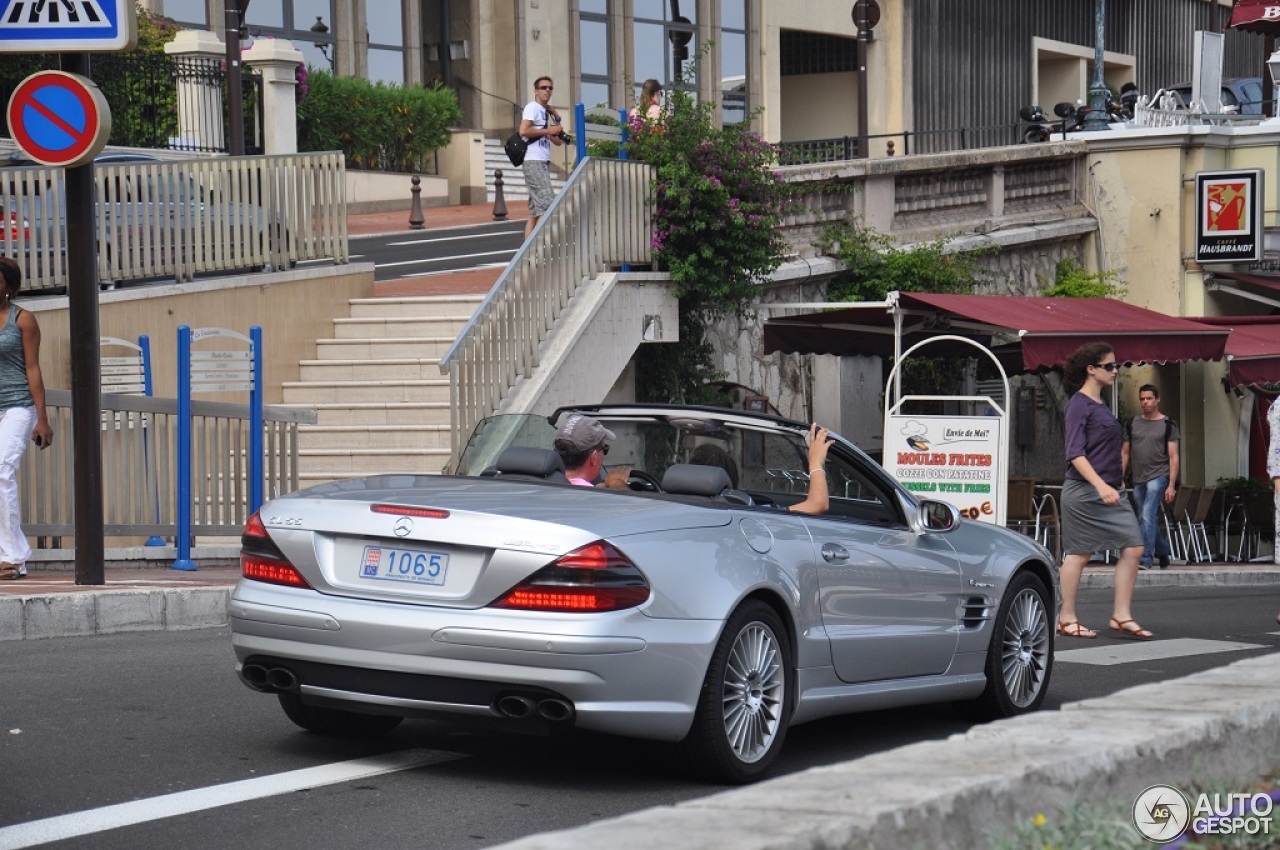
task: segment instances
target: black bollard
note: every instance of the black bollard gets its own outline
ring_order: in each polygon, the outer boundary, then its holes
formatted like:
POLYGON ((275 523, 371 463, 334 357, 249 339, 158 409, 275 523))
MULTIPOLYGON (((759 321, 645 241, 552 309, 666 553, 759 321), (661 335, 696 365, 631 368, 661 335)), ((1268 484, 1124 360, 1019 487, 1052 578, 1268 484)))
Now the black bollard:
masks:
POLYGON ((495 170, 495 199, 493 209, 493 216, 495 220, 502 221, 507 220, 508 212, 504 196, 504 183, 501 169, 495 170))
POLYGON ((411 178, 412 189, 411 190, 412 197, 411 208, 408 223, 409 228, 415 230, 424 229, 425 221, 422 209, 420 196, 421 192, 419 176, 415 175, 411 178))

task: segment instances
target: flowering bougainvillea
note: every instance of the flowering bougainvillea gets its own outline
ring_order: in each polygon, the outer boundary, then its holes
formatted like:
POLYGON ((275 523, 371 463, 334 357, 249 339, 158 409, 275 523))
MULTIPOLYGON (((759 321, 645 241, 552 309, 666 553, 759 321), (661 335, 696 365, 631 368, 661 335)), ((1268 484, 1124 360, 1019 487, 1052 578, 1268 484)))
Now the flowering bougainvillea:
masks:
POLYGON ((778 229, 788 204, 788 188, 774 168, 777 150, 743 125, 715 126, 716 103, 696 101, 687 91, 669 91, 667 109, 658 121, 633 116, 629 130, 628 154, 654 166, 655 203, 652 248, 660 266, 670 272, 680 298, 680 343, 641 347, 638 393, 644 401, 709 402, 708 383, 720 377, 712 367, 710 346, 705 342, 704 329, 721 314, 745 310, 788 251, 778 229))

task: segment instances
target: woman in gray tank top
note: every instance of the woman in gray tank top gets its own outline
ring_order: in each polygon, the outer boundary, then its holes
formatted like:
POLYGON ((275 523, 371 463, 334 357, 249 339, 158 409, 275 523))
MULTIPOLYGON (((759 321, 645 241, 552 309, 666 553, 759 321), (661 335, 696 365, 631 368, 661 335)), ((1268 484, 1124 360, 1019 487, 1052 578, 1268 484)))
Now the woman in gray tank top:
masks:
POLYGON ((53 432, 47 418, 44 387, 39 362, 40 331, 34 315, 11 302, 21 287, 21 269, 12 259, 0 257, 0 275, 4 283, 0 295, 0 436, 0 580, 19 579, 27 574, 26 562, 32 552, 21 527, 19 498, 16 474, 29 439, 42 449, 52 444, 53 432))

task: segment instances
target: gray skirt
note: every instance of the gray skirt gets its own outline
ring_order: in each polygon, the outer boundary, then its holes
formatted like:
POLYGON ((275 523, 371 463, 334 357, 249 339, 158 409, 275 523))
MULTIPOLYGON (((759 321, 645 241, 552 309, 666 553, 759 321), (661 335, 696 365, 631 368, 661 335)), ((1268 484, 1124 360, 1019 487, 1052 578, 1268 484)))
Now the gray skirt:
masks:
POLYGON ((1061 522, 1064 554, 1076 555, 1143 546, 1138 520, 1125 491, 1121 491, 1121 501, 1116 505, 1107 505, 1102 501, 1093 485, 1083 481, 1066 479, 1063 486, 1061 506, 1061 522))

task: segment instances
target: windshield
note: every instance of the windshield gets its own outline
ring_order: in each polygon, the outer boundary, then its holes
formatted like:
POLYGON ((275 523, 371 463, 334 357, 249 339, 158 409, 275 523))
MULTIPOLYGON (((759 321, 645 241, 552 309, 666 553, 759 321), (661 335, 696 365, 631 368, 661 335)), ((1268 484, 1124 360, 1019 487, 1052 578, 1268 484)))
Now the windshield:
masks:
MULTIPOLYGON (((792 434, 730 426, 710 419, 674 416, 600 416, 601 423, 617 436, 610 446, 607 467, 624 464, 659 479, 672 463, 688 463, 698 447, 710 445, 723 450, 736 466, 735 487, 803 492, 807 482, 806 463, 807 452, 803 433, 792 434)), ((530 415, 498 415, 484 420, 478 425, 463 452, 457 472, 464 475, 479 475, 492 466, 503 450, 515 446, 553 448, 554 429, 546 417, 530 415)))

